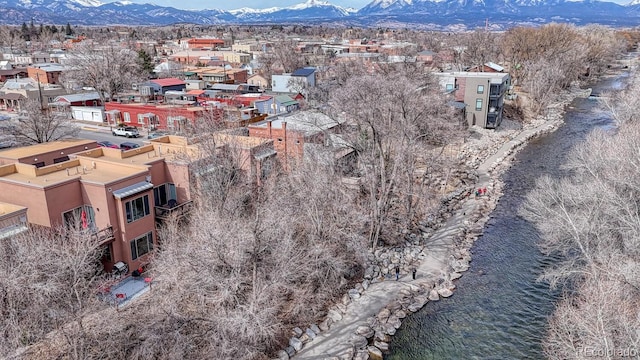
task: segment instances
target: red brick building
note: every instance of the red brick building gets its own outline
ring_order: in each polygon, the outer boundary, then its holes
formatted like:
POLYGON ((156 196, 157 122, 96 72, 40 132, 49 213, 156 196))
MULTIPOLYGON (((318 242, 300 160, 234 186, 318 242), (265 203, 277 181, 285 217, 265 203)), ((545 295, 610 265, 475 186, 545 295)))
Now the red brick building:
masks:
POLYGON ((105 108, 107 117, 107 123, 112 126, 116 126, 119 124, 124 124, 128 126, 133 126, 145 129, 156 129, 177 131, 181 131, 189 122, 193 124, 197 119, 202 117, 205 112, 205 108, 196 106, 168 105, 152 103, 126 103, 110 102, 105 104, 105 108))
POLYGON ((199 48, 205 48, 216 49, 220 47, 224 47, 225 41, 221 39, 213 38, 194 38, 187 40, 188 48, 192 49, 199 48))

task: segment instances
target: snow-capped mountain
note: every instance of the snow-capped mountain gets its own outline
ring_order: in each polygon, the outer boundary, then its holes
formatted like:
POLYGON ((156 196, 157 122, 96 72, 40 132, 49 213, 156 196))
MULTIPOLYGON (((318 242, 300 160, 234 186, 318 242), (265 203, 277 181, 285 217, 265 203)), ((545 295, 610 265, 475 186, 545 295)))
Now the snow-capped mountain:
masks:
POLYGON ((256 9, 244 8, 228 11, 240 20, 245 20, 251 22, 270 21, 281 21, 284 19, 332 19, 350 16, 353 12, 339 6, 334 5, 326 1, 316 0, 308 0, 307 2, 283 8, 275 7, 263 9, 256 9))
POLYGON ((635 24, 640 20, 640 16, 629 8, 615 3, 594 0, 442 0, 375 0, 358 11, 357 16, 368 24, 385 23, 390 18, 412 24, 447 24, 458 23, 472 29, 478 26, 482 26, 486 23, 499 24, 504 27, 520 23, 537 24, 549 22, 569 22, 578 24, 595 23, 623 26, 635 24))
POLYGON ((202 10, 185 10, 148 4, 139 4, 124 0, 104 4, 99 0, 0 0, 0 24, 19 24, 29 22, 49 24, 102 25, 120 24, 127 25, 162 25, 176 23, 216 24, 233 23, 237 24, 250 23, 310 24, 319 23, 343 24, 361 26, 394 26, 430 29, 472 29, 490 23, 493 29, 501 29, 519 24, 539 24, 549 22, 570 22, 578 24, 597 23, 615 26, 636 26, 640 20, 640 0, 634 0, 626 6, 595 0, 374 0, 360 10, 346 9, 323 0, 310 0, 293 6, 258 9, 244 8, 228 11, 214 9, 202 10))

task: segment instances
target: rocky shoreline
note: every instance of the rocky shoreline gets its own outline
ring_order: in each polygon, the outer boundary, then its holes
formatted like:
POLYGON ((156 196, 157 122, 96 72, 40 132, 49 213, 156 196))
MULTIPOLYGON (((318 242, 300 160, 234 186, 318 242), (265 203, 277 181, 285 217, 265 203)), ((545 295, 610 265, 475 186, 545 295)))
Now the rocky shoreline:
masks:
POLYGON ((460 278, 469 267, 473 243, 482 233, 485 225, 502 194, 501 175, 510 167, 515 154, 533 138, 554 131, 562 124, 565 107, 577 97, 589 97, 591 89, 581 89, 576 86, 562 94, 557 102, 548 107, 545 115, 539 116, 521 127, 502 131, 474 129, 485 143, 479 144, 469 144, 461 153, 466 163, 476 170, 476 184, 449 193, 443 200, 443 205, 435 218, 421 223, 419 227, 420 232, 407 234, 404 246, 379 249, 368 255, 368 265, 365 271, 364 280, 344 294, 338 303, 329 308, 327 315, 319 324, 312 324, 303 330, 298 327, 293 329, 288 347, 276 353, 278 359, 287 360, 311 345, 318 336, 329 331, 343 320, 349 306, 367 293, 367 289, 373 284, 395 278, 395 268, 399 267, 402 275, 410 274, 428 255, 426 242, 455 212, 459 212, 473 198, 476 187, 486 187, 489 194, 476 199, 480 202, 465 213, 464 224, 454 234, 444 267, 439 269, 439 274, 433 273, 407 284, 395 294, 387 294, 389 301, 373 316, 369 317, 350 334, 341 334, 338 341, 350 345, 334 355, 322 358, 331 359, 383 359, 383 353, 388 350, 391 337, 401 325, 401 320, 411 313, 416 312, 430 301, 436 301, 451 296, 455 288, 454 280, 460 278))

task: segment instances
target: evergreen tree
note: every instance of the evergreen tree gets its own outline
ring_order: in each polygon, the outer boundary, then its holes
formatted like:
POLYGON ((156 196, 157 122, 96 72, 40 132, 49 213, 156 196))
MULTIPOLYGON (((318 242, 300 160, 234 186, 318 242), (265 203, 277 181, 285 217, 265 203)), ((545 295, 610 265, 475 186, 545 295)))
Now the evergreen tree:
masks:
POLYGON ((21 37, 26 41, 30 41, 30 36, 29 29, 26 23, 23 22, 21 30, 21 37))
POLYGON ((139 62, 141 67, 145 72, 150 74, 153 71, 154 67, 153 60, 152 58, 146 50, 140 49, 138 52, 139 62))
POLYGON ((30 38, 35 38, 37 35, 37 31, 34 24, 33 19, 32 19, 29 26, 29 32, 30 38))
POLYGON ((73 29, 71 27, 69 23, 67 23, 66 26, 65 31, 65 35, 72 35, 73 33, 73 29))

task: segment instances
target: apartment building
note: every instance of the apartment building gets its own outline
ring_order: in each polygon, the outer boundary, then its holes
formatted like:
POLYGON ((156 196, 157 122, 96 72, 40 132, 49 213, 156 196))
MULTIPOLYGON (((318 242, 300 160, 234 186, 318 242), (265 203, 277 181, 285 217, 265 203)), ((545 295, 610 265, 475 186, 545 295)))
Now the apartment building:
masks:
POLYGON ((75 224, 82 226, 104 249, 102 261, 106 271, 110 271, 114 263, 122 261, 132 270, 148 262, 148 257, 157 242, 155 229, 156 223, 167 219, 170 214, 186 212, 191 204, 188 164, 173 160, 177 154, 195 155, 198 151, 180 138, 173 138, 162 143, 151 143, 140 148, 127 151, 98 147, 94 140, 68 140, 1 151, 0 155, 5 163, 11 158, 16 161, 0 166, 0 183, 3 190, 0 194, 0 201, 4 207, 13 206, 15 210, 5 215, 15 220, 8 225, 15 227, 16 219, 27 217, 29 223, 46 227, 63 227, 75 224), (50 157, 52 153, 69 154, 66 161, 36 166, 31 163, 50 157), (86 149, 77 153, 78 148, 86 149))
POLYGON ((481 72, 451 72, 447 73, 434 73, 440 78, 440 82, 443 86, 445 91, 452 93, 456 102, 463 102, 465 105, 465 116, 468 126, 478 126, 484 128, 495 128, 500 125, 503 113, 505 95, 510 85, 511 79, 509 73, 481 72))
POLYGON ((240 158, 241 169, 249 182, 258 182, 274 167, 275 157, 273 141, 223 133, 194 144, 188 142, 186 138, 175 136, 165 136, 150 141, 142 147, 126 151, 100 147, 92 140, 66 140, 1 151, 0 182, 0 239, 26 229, 26 223, 52 228, 79 227, 88 233, 103 250, 102 263, 106 272, 110 272, 116 262, 126 263, 129 269, 135 269, 148 263, 149 257, 158 244, 156 226, 172 218, 185 216, 191 211, 194 185, 199 183, 200 175, 218 170, 214 161, 210 169, 201 167, 217 154, 232 153, 240 158), (65 161, 56 161, 55 156, 65 155, 65 161))

